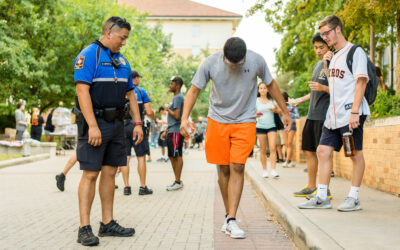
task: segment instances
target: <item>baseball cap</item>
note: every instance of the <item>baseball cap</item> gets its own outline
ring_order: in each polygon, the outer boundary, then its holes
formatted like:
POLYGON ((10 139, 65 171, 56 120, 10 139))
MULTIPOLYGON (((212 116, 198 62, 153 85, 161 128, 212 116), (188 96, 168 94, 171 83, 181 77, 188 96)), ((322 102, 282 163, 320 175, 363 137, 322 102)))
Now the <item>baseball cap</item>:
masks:
POLYGON ((132 73, 132 77, 133 79, 137 77, 142 78, 142 77, 137 71, 133 70, 132 73))

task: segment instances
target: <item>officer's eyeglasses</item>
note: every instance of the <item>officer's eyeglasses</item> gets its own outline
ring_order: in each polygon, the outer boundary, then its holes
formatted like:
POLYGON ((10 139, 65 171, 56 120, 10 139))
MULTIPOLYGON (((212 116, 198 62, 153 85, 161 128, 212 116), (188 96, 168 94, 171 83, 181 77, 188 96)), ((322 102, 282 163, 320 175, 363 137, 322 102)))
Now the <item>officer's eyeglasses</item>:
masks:
POLYGON ((236 66, 243 65, 245 62, 245 58, 244 58, 238 62, 236 63, 234 63, 230 61, 225 57, 224 58, 225 63, 232 66, 236 66))
POLYGON ((119 18, 111 25, 110 30, 112 30, 112 29, 116 24, 119 28, 120 27, 125 23, 126 23, 126 19, 124 18, 119 18))
POLYGON ((335 27, 321 34, 321 35, 323 38, 328 36, 331 31, 335 29, 336 29, 337 26, 335 26, 335 27))

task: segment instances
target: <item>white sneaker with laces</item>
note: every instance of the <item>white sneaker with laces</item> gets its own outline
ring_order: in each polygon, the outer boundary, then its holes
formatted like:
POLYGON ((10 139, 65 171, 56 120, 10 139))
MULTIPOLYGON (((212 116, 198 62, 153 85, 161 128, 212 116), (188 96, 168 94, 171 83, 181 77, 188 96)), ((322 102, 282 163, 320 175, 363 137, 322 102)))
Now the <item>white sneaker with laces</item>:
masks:
POLYGON ((283 168, 288 168, 289 166, 287 162, 284 162, 282 165, 283 168))
POLYGON ((288 164, 289 169, 290 168, 294 168, 295 167, 295 163, 291 162, 288 164))
POLYGON ((227 228, 228 223, 227 222, 227 218, 225 218, 224 223, 221 228, 221 231, 225 233, 227 228))
POLYGON ((183 184, 182 180, 180 184, 179 184, 175 182, 171 185, 169 186, 167 186, 167 191, 172 191, 179 190, 183 188, 183 184))
POLYGON ((268 171, 267 170, 263 170, 262 177, 264 178, 268 178, 269 176, 268 171))
POLYGON ((236 222, 236 220, 230 220, 228 224, 226 230, 226 234, 230 235, 231 238, 238 239, 244 239, 246 236, 245 232, 241 229, 239 227, 236 222))
POLYGON ((273 176, 275 178, 279 177, 279 175, 276 170, 273 169, 271 172, 271 176, 273 176))

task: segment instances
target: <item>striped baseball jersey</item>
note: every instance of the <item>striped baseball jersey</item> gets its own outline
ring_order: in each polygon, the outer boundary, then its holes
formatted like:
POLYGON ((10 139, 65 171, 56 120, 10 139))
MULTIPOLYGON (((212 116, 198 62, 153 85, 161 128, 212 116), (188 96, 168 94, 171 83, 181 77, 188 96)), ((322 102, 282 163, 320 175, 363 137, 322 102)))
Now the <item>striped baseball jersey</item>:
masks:
MULTIPOLYGON (((350 125, 349 122, 354 98, 357 79, 361 77, 366 77, 368 82, 367 58, 366 54, 360 47, 356 49, 353 59, 352 74, 347 65, 346 59, 349 51, 353 44, 349 42, 343 48, 335 52, 331 60, 327 74, 328 78, 330 95, 330 104, 326 116, 324 126, 330 129, 335 129, 350 125)), ((359 111, 359 115, 370 115, 370 109, 364 96, 359 111)))

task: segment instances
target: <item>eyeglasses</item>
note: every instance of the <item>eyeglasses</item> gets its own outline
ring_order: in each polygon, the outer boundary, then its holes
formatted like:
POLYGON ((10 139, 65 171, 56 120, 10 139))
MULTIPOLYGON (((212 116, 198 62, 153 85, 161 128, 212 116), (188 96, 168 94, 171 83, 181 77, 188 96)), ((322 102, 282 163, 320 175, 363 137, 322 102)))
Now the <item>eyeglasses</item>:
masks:
POLYGON ((110 29, 111 31, 112 29, 116 24, 119 28, 120 27, 122 26, 122 24, 126 23, 126 19, 124 18, 119 18, 118 19, 117 18, 111 26, 110 29))
POLYGON ((321 34, 321 38, 322 36, 323 38, 328 36, 330 32, 336 28, 338 26, 335 26, 335 27, 321 34))
POLYGON ((236 63, 234 63, 230 61, 225 57, 224 58, 225 63, 229 64, 227 65, 236 66, 243 65, 245 62, 245 58, 244 58, 238 62, 236 63))

